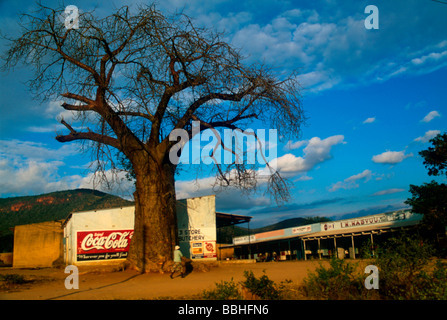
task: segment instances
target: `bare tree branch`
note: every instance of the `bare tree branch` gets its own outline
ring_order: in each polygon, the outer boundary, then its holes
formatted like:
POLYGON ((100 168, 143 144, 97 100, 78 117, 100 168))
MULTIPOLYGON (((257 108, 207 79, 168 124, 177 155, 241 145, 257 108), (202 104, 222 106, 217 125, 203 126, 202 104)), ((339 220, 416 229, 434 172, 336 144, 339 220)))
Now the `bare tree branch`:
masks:
POLYGON ((70 132, 68 135, 57 135, 56 140, 60 142, 68 142, 78 140, 87 140, 94 141, 100 143, 106 144, 115 148, 119 149, 120 145, 118 140, 114 138, 100 134, 89 131, 90 132, 78 132, 71 127, 66 121, 62 119, 61 122, 70 132))

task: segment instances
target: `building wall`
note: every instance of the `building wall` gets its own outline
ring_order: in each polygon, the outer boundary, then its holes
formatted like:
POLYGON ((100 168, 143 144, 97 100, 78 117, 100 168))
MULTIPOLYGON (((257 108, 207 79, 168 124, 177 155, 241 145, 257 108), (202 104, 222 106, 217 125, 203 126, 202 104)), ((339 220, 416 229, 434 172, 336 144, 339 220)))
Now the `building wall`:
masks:
MULTIPOLYGON (((112 232, 134 231, 134 216, 135 206, 129 207, 119 208, 73 213, 71 217, 64 227, 65 251, 64 255, 66 264, 84 265, 89 264, 104 264, 117 262, 124 259, 114 253, 110 253, 105 252, 104 248, 97 250, 86 250, 82 248, 82 238, 92 232, 91 238, 106 237, 112 232)), ((179 245, 184 256, 192 259, 209 260, 217 260, 216 233, 216 222, 215 195, 207 196, 186 199, 177 201, 177 215, 179 238, 179 245)), ((130 234, 127 239, 131 238, 132 234, 130 234)))
POLYGON ((177 213, 178 235, 180 249, 185 257, 193 259, 208 260, 217 260, 216 233, 216 222, 215 195, 210 196, 206 196, 186 199, 177 201, 177 213))
POLYGON ((105 263, 116 262, 116 259, 106 260, 107 259, 90 260, 90 261, 78 259, 78 253, 87 254, 94 252, 98 252, 98 250, 81 251, 78 241, 78 236, 84 235, 92 232, 93 237, 100 237, 99 233, 127 230, 134 230, 134 206, 128 206, 130 207, 107 209, 74 213, 66 225, 64 234, 65 240, 65 262, 68 264, 74 264, 78 265, 87 264, 101 264, 105 263))
POLYGON ((39 267, 51 267, 54 261, 62 257, 63 251, 62 238, 63 240, 63 232, 60 222, 51 221, 47 222, 33 224, 16 226, 14 230, 13 268, 39 267))
POLYGON ((222 260, 233 259, 234 257, 234 248, 232 247, 223 247, 222 249, 222 246, 225 246, 229 244, 217 244, 217 256, 218 260, 222 260))

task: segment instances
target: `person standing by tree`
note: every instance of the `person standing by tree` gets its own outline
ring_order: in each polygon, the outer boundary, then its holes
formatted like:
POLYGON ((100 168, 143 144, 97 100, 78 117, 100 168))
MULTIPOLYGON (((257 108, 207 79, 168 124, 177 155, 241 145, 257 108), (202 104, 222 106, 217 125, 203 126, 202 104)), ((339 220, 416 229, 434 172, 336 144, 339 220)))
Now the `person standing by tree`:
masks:
POLYGON ((184 269, 182 263, 182 259, 183 255, 181 251, 180 252, 180 248, 177 244, 173 253, 173 260, 174 264, 173 264, 170 276, 171 279, 173 279, 173 275, 177 272, 179 271, 181 274, 182 279, 184 276, 184 269))

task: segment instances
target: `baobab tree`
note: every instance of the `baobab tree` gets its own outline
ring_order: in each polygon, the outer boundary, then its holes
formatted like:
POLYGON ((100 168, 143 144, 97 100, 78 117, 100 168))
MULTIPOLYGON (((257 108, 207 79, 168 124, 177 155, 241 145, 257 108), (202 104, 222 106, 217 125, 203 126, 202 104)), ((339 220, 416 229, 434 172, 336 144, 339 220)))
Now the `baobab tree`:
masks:
MULTIPOLYGON (((124 163, 131 169, 135 179, 135 229, 128 258, 132 266, 143 272, 156 271, 163 267, 165 261, 172 260, 172 251, 177 239, 176 216, 175 176, 178 165, 169 160, 170 149, 179 141, 168 136, 173 130, 184 129, 191 138, 193 134, 192 121, 198 122, 201 130, 213 128, 245 129, 253 120, 262 121, 271 128, 277 128, 279 136, 286 138, 297 137, 304 118, 300 102, 300 89, 295 73, 285 77, 277 77, 271 69, 262 64, 248 64, 240 52, 224 41, 222 34, 209 29, 196 27, 190 18, 183 14, 164 15, 154 5, 135 8, 122 7, 106 17, 97 17, 94 12, 80 12, 76 27, 67 27, 65 8, 52 9, 39 4, 38 10, 32 14, 24 14, 20 22, 21 30, 19 36, 10 39, 10 44, 4 56, 4 68, 8 70, 19 64, 24 64, 34 71, 34 77, 28 82, 32 93, 43 101, 62 101, 61 108, 76 113, 74 120, 59 119, 66 129, 64 133, 57 133, 56 140, 63 143, 74 141, 81 142, 85 150, 91 150, 99 170, 103 172, 107 167, 118 168, 120 163, 124 163)), ((220 184, 251 188, 256 187, 256 169, 239 162, 224 165, 216 164, 216 177, 220 184)), ((287 184, 278 171, 271 170, 266 186, 279 200, 287 200, 287 184)))

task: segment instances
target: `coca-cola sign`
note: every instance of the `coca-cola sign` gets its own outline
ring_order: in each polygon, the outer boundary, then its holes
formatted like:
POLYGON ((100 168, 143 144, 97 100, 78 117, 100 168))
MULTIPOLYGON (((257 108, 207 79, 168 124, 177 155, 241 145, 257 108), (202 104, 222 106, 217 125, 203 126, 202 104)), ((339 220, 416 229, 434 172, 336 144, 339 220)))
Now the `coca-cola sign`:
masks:
POLYGON ((126 258, 130 246, 130 242, 133 235, 134 230, 109 230, 105 231, 83 231, 77 232, 77 261, 94 260, 102 260, 126 258))

